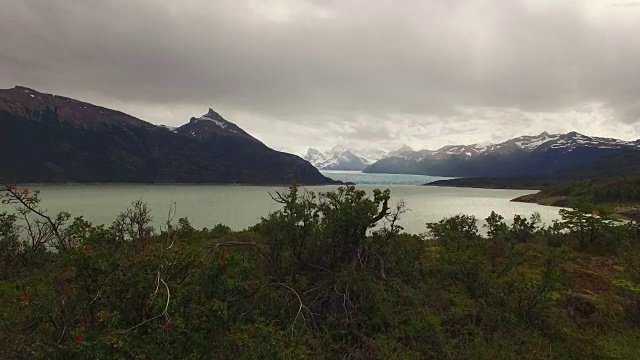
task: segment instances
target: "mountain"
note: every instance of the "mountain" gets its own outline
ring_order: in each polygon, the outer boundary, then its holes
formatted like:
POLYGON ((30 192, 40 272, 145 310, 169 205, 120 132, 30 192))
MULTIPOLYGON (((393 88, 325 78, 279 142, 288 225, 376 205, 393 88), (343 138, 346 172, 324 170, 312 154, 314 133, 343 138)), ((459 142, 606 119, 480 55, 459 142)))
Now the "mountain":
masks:
POLYGON ((370 162, 363 158, 355 154, 349 149, 340 146, 336 146, 324 154, 313 148, 309 148, 303 157, 307 161, 317 168, 323 170, 334 170, 357 171, 363 170, 370 162))
POLYGON ((262 144, 261 142, 250 135, 236 125, 228 121, 212 109, 210 108, 207 114, 197 118, 191 117, 190 122, 175 129, 176 133, 191 137, 200 140, 206 140, 212 137, 222 137, 227 136, 241 138, 254 142, 262 144))
POLYGON ((410 147, 406 145, 402 145, 401 147, 395 150, 388 153, 385 157, 389 157, 401 155, 405 153, 408 153, 413 152, 413 149, 410 147))
POLYGON ((340 145, 336 145, 327 152, 323 153, 318 150, 310 147, 302 157, 318 169, 323 170, 337 170, 360 171, 370 164, 367 160, 356 155, 350 150, 340 145))
POLYGON ((459 177, 506 177, 529 176, 548 176, 593 164, 605 157, 630 152, 635 155, 640 149, 640 142, 625 141, 617 139, 587 136, 574 132, 563 134, 549 134, 545 132, 535 136, 522 136, 497 144, 448 145, 434 151, 426 150, 403 152, 378 161, 364 169, 364 172, 377 173, 401 173, 459 177))
POLYGON ((348 148, 342 145, 337 145, 324 153, 314 148, 309 148, 303 157, 317 168, 323 170, 335 170, 360 171, 369 165, 392 154, 406 152, 412 149, 405 145, 395 151, 390 153, 382 149, 374 148, 360 149, 348 148))
POLYGON ((0 176, 9 181, 22 182, 125 182, 144 183, 167 182, 286 184, 294 180, 304 184, 326 184, 334 182, 323 176, 310 164, 297 156, 273 150, 212 110, 200 117, 191 119, 188 123, 177 128, 154 125, 121 112, 60 96, 41 93, 25 87, 0 90, 0 121, 2 128, 0 135, 0 176))
POLYGON ((303 158, 309 162, 314 166, 317 168, 320 168, 321 164, 327 160, 325 156, 321 152, 316 149, 310 147, 304 155, 303 158))
POLYGON ((377 148, 362 148, 358 149, 351 149, 350 151, 362 158, 369 164, 373 163, 376 161, 389 156, 387 151, 377 148))
POLYGON ((356 171, 360 171, 364 169, 369 163, 364 159, 352 153, 350 150, 346 150, 323 162, 320 165, 322 170, 335 170, 356 171))
POLYGON ((351 150, 343 145, 337 144, 339 145, 336 145, 327 152, 326 157, 330 158, 339 156, 343 153, 351 150))

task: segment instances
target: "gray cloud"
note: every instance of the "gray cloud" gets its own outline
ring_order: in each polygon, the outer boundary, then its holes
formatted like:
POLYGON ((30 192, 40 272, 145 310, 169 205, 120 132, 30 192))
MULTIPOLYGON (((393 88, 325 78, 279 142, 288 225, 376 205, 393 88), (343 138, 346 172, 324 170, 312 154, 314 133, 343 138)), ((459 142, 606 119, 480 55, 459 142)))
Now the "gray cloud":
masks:
POLYGON ((212 106, 272 146, 294 148, 340 141, 393 148, 403 142, 418 148, 460 141, 474 142, 499 139, 529 131, 578 130, 589 134, 636 138, 640 112, 638 74, 640 70, 640 10, 630 2, 599 0, 420 1, 310 0, 185 0, 181 1, 123 0, 104 1, 92 0, 0 0, 0 34, 0 86, 5 87, 21 84, 114 107, 153 122, 179 124, 212 106))

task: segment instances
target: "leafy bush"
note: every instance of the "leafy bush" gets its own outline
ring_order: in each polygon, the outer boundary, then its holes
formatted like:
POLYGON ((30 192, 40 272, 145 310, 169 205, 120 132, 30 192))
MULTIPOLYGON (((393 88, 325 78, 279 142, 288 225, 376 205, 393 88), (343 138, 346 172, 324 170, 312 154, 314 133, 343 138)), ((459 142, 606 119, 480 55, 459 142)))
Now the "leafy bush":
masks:
MULTIPOLYGON (((590 261, 606 269, 619 260, 612 251, 605 260, 563 245, 579 238, 583 220, 588 234, 589 219, 570 219, 539 230, 537 218, 517 216, 512 226, 505 225, 503 217, 493 211, 487 219, 487 237, 480 234, 475 216, 459 215, 428 224, 426 237, 402 233, 398 220, 405 205, 389 206, 390 192, 378 190, 369 195, 351 185, 318 196, 294 185, 286 192, 273 195, 282 207, 248 230, 236 232, 221 224, 197 231, 184 217, 173 224, 172 210, 160 231, 152 227, 148 206, 137 201, 108 227, 97 226, 80 217, 40 217, 44 238, 23 232, 24 218, 18 214, 0 214, 0 347, 0 358, 224 358, 323 359, 420 358, 447 359, 470 358, 604 358, 610 354, 634 354, 615 341, 622 332, 628 340, 640 333, 627 325, 638 321, 638 263, 631 246, 622 254, 628 257, 615 293, 596 280, 590 261), (574 284, 578 279, 591 288, 595 311, 604 313, 587 326, 570 317, 565 300, 581 289, 574 284), (578 259, 588 264, 577 278, 578 259)), ((627 226, 603 223, 592 245, 598 244, 603 234, 617 234, 623 244, 633 244, 633 234, 627 226)), ((22 194, 17 188, 11 196, 22 194)))

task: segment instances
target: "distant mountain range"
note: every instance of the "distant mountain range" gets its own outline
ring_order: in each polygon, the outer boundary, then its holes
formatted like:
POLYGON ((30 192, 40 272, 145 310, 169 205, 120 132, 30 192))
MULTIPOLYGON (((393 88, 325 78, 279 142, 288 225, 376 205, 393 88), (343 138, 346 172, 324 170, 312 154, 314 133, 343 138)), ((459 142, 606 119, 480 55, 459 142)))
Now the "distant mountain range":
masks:
POLYGON ((341 145, 337 145, 328 151, 323 153, 314 148, 309 148, 303 156, 304 159, 308 161, 317 168, 323 170, 334 170, 357 171, 361 171, 371 164, 379 160, 384 158, 401 154, 413 151, 410 147, 404 145, 400 148, 394 151, 390 152, 380 149, 359 149, 347 148, 341 145))
MULTIPOLYGON (((430 150, 408 151, 381 159, 366 167, 363 171, 371 173, 387 173, 418 174, 454 177, 506 177, 562 175, 572 171, 581 171, 586 174, 598 171, 603 172, 601 159, 612 156, 624 156, 625 161, 632 164, 640 155, 640 140, 630 141, 608 138, 586 136, 575 132, 564 134, 550 134, 544 132, 535 136, 522 136, 501 143, 484 145, 479 144, 446 146, 434 151, 430 150), (585 170, 591 166, 592 170, 585 170)), ((609 166, 607 171, 615 170, 609 166)))
POLYGON ((184 182, 219 183, 286 184, 296 181, 303 184, 327 184, 336 182, 321 175, 317 169, 298 156, 273 150, 211 109, 203 116, 191 118, 189 122, 177 128, 155 125, 120 112, 65 97, 41 93, 25 87, 16 87, 11 89, 0 90, 0 154, 0 176, 9 181, 20 182, 184 182))

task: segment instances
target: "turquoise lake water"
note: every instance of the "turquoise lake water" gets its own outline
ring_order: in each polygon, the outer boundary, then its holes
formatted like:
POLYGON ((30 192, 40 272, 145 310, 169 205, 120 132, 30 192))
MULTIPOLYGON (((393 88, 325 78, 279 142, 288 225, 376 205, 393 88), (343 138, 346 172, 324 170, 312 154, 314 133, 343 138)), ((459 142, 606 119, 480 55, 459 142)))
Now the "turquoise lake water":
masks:
MULTIPOLYGON (((212 227, 216 224, 223 223, 237 230, 253 225, 269 213, 278 209, 279 205, 272 200, 269 194, 287 189, 285 187, 190 184, 169 185, 129 184, 61 185, 30 185, 32 189, 41 191, 42 207, 51 212, 68 211, 74 216, 83 215, 85 219, 98 224, 110 224, 120 212, 124 211, 132 202, 140 199, 148 203, 157 224, 162 223, 172 202, 176 203, 177 217, 187 217, 196 228, 212 227)), ((558 208, 541 206, 534 204, 509 202, 515 197, 534 192, 526 190, 508 190, 438 187, 411 185, 415 183, 422 184, 428 177, 415 178, 410 175, 396 176, 396 183, 391 183, 394 176, 374 174, 340 174, 334 177, 343 176, 346 181, 360 182, 359 187, 370 193, 376 188, 387 188, 391 190, 392 202, 404 200, 409 210, 401 219, 400 223, 408 233, 422 233, 426 231, 425 223, 439 220, 444 217, 460 214, 474 215, 480 219, 485 219, 493 209, 508 219, 517 214, 529 215, 539 211, 544 222, 548 223, 559 218, 558 208), (378 179, 379 183, 374 184, 368 183, 371 179, 378 179)), ((305 189, 309 191, 320 192, 335 190, 337 186, 313 186, 305 189)))

